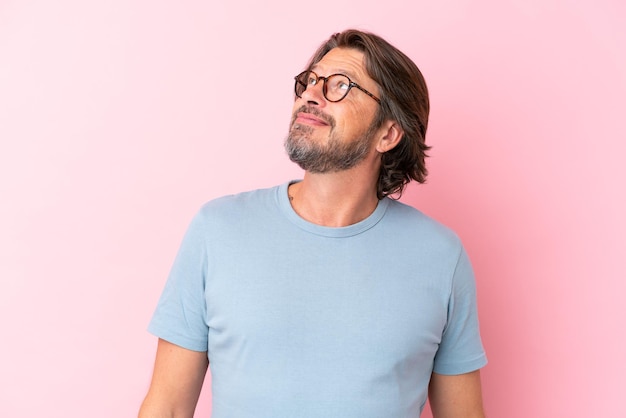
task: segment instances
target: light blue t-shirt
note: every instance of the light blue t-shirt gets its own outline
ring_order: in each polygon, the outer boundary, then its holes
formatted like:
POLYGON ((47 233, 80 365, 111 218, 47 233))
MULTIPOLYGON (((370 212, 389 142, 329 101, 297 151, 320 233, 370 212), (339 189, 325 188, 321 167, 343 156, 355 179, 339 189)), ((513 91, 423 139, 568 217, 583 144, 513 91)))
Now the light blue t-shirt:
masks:
POLYGON ((487 364, 479 333, 474 278, 469 260, 456 234, 413 208, 385 197, 367 219, 347 227, 333 228, 312 224, 297 216, 289 202, 286 185, 216 199, 203 206, 190 224, 149 328, 151 334, 191 350, 208 351, 212 381, 212 418, 416 418, 426 402, 430 373, 459 374, 476 370, 487 364))

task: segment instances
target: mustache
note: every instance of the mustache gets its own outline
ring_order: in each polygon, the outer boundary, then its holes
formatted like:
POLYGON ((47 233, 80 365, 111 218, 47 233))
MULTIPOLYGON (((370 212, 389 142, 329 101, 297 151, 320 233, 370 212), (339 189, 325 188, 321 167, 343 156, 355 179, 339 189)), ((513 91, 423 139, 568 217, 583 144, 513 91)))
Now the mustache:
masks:
POLYGON ((292 120, 292 124, 294 123, 298 113, 308 113, 313 115, 319 118, 330 125, 331 129, 335 127, 335 121, 333 117, 324 113, 316 108, 304 105, 296 109, 293 113, 292 120))

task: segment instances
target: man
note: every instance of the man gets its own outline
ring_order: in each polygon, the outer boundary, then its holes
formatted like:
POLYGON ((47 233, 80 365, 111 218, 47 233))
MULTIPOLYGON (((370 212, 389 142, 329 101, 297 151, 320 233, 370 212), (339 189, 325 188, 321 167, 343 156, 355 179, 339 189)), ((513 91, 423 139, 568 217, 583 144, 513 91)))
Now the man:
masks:
POLYGON ((304 72, 296 76, 294 112, 285 146, 291 159, 305 170, 303 179, 272 188, 219 198, 204 205, 188 229, 149 329, 159 340, 152 382, 139 417, 192 417, 209 362, 211 366, 213 417, 260 418, 332 417, 343 418, 407 418, 420 416, 428 394, 435 418, 483 417, 479 370, 487 363, 478 331, 474 281, 470 263, 456 234, 416 210, 388 197, 399 195, 410 180, 424 181, 427 173, 424 162, 428 148, 424 142, 429 108, 427 89, 421 73, 410 59, 377 35, 352 30, 334 35, 319 48, 304 72))

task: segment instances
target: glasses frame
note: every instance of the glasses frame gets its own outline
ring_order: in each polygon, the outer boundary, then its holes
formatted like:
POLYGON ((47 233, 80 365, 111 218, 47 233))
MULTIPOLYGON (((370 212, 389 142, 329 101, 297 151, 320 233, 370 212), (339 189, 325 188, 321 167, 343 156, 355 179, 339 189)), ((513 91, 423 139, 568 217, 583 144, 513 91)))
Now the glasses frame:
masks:
POLYGON ((323 95, 326 100, 333 103, 339 102, 345 98, 353 87, 355 87, 363 92, 380 104, 381 100, 373 94, 365 89, 345 75, 346 74, 337 73, 324 77, 325 76, 320 76, 312 70, 305 70, 294 77, 295 81, 294 90, 297 97, 302 98, 301 94, 298 94, 298 84, 305 87, 302 93, 310 86, 300 81, 300 77, 306 74, 313 74, 317 80, 316 86, 320 79, 323 81, 322 88, 323 95), (332 100, 327 97, 327 86, 326 81, 333 76, 343 76, 349 81, 348 88, 345 93, 340 99, 336 100, 332 100))

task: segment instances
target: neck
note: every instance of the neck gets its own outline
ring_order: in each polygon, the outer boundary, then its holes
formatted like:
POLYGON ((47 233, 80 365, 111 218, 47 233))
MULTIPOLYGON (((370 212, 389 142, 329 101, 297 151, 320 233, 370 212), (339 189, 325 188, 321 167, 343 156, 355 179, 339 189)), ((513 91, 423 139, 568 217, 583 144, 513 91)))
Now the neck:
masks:
POLYGON ((319 174, 306 172, 302 181, 291 185, 289 189, 289 195, 293 209, 304 219, 315 224, 332 227, 339 227, 351 225, 361 221, 368 217, 376 209, 378 202, 376 191, 376 183, 377 177, 369 176, 360 170, 347 170, 340 172, 319 174))

